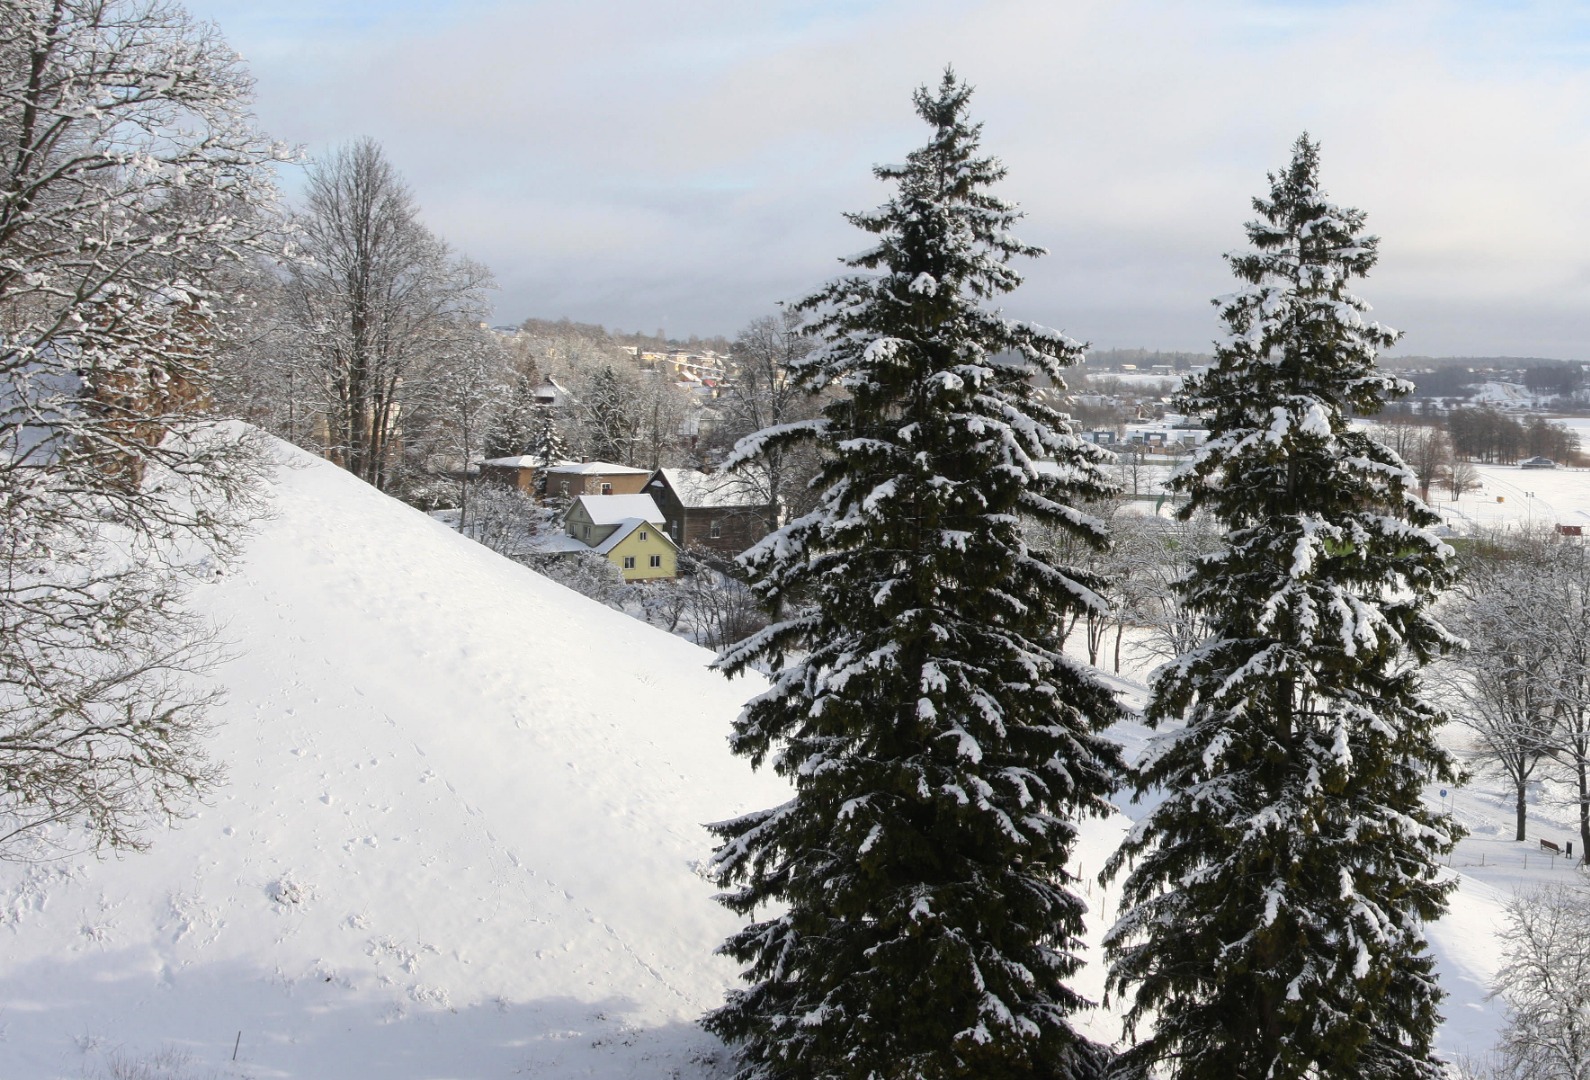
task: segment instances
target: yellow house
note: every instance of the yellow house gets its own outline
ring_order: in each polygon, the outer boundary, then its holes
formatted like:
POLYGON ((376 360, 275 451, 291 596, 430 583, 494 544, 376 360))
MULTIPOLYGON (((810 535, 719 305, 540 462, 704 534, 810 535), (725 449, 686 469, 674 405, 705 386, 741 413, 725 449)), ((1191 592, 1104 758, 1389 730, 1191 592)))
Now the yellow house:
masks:
POLYGON ((656 524, 640 518, 627 518, 593 549, 618 566, 625 581, 630 582, 673 578, 677 576, 677 547, 662 528, 656 524))
POLYGON ((625 582, 676 578, 678 546, 667 534, 664 516, 650 495, 640 494, 580 495, 565 513, 564 520, 568 534, 610 560, 620 570, 625 582))

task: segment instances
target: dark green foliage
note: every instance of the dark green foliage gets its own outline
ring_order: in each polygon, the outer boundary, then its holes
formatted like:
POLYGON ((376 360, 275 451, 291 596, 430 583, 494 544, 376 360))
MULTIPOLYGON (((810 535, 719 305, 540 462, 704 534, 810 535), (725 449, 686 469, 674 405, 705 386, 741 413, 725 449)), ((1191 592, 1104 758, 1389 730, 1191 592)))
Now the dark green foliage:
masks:
POLYGON ((590 376, 579 399, 580 417, 588 454, 595 459, 626 465, 633 465, 636 446, 639 441, 640 419, 635 390, 611 365, 604 365, 590 376))
POLYGON ((1008 236, 1018 212, 986 191, 1004 169, 977 153, 978 128, 963 119, 970 91, 951 76, 914 98, 934 137, 902 166, 874 170, 898 191, 879 211, 850 215, 878 244, 847 264, 856 269, 803 302, 823 347, 791 363, 791 377, 811 395, 827 392, 821 418, 769 429, 740 443, 742 460, 804 438, 823 451, 817 506, 742 556, 758 595, 771 607, 787 596, 801 601, 795 613, 724 652, 718 665, 733 673, 759 663, 775 668, 771 689, 750 702, 734 728, 733 749, 790 779, 796 792, 788 804, 713 826, 722 843, 714 860, 728 908, 748 916, 774 909, 725 943, 750 982, 704 1023, 738 1047, 742 1078, 1079 1078, 1098 1074, 1105 1056, 1072 1032, 1067 1017, 1083 1003, 1071 989, 1085 910, 1067 866, 1080 814, 1102 814, 1119 768, 1118 750, 1099 735, 1121 712, 1090 671, 1058 654, 1057 629, 1065 615, 1100 604, 1091 578, 1057 565, 1022 542, 1023 517, 1103 543, 1100 523, 1071 507, 1108 492, 1095 449, 1068 434, 1064 419, 1035 398, 1030 379, 1077 361, 1081 347, 1056 332, 1008 320, 978 304, 1019 284, 1009 259, 1040 253, 1008 236))
POLYGON ((1440 915, 1451 886, 1438 880, 1437 862, 1453 845, 1453 827, 1420 802, 1426 781, 1451 777, 1451 762, 1432 737, 1441 716, 1421 700, 1418 668, 1452 643, 1427 610, 1435 593, 1450 582, 1449 549, 1427 531, 1438 519, 1409 492, 1414 480, 1394 453, 1347 425, 1348 410, 1369 414, 1408 386, 1377 371, 1374 358, 1397 334, 1363 318, 1369 307, 1346 289, 1376 261, 1376 240, 1362 235, 1363 214, 1327 204, 1317 186, 1317 147, 1304 137, 1247 229, 1254 251, 1229 258, 1245 289, 1217 301, 1230 333, 1209 372, 1185 386, 1180 407, 1208 419, 1210 442, 1178 484, 1192 499, 1183 513, 1208 511, 1229 530, 1225 550, 1200 562, 1182 586, 1187 606, 1209 620, 1213 637, 1164 668, 1153 683, 1147 719, 1166 728, 1142 764, 1136 787, 1165 795, 1113 860, 1112 874, 1127 866, 1121 919, 1107 939, 1113 989, 1130 994, 1129 1022, 1151 1021, 1154 1029, 1127 1056, 1181 1080, 1431 1078, 1442 1075, 1430 1052, 1439 998, 1421 924, 1440 915))

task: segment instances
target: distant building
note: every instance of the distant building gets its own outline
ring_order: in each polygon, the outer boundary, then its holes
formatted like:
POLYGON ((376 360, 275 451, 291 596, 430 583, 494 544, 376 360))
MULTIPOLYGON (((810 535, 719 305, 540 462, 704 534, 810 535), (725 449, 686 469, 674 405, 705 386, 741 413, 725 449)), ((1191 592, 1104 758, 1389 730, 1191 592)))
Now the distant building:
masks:
POLYGON ((564 518, 568 535, 591 548, 617 566, 626 582, 677 577, 677 545, 666 535, 664 517, 651 496, 642 494, 607 495, 582 495, 574 500, 564 518))
POLYGON ((532 398, 537 406, 560 410, 573 403, 573 395, 548 375, 533 393, 532 398))
POLYGON ((566 463, 547 470, 546 496, 554 499, 575 498, 585 495, 631 495, 641 493, 650 475, 650 470, 597 461, 599 462, 566 463))
POLYGON ((774 508, 748 491, 743 482, 731 474, 709 474, 694 470, 665 468, 654 471, 644 489, 656 502, 666 521, 670 537, 682 548, 701 547, 727 555, 735 555, 749 548, 769 532, 774 522, 774 508))
POLYGON ((634 519, 649 522, 660 527, 665 525, 665 519, 652 497, 643 493, 607 496, 581 495, 573 501, 563 516, 568 534, 592 547, 598 545, 627 520, 634 519))
POLYGON ((529 496, 534 496, 536 492, 536 473, 539 467, 538 459, 527 455, 486 460, 480 464, 480 478, 484 481, 495 482, 510 486, 529 496))
POLYGON ((617 567, 626 582, 672 579, 678 574, 677 560, 678 548, 660 527, 642 520, 632 518, 626 520, 605 540, 593 549, 617 567))

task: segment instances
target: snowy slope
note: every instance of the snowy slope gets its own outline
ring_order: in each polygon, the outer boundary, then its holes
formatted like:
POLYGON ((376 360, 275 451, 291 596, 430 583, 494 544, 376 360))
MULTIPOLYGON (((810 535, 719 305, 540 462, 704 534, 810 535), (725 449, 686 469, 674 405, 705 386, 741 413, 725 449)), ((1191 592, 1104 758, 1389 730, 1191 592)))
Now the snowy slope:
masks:
POLYGON ((0 865, 0 1077, 109 1076, 112 1054, 138 1060, 169 1046, 192 1057, 184 1076, 339 1077, 708 1076, 714 1045, 692 1022, 720 999, 735 970, 710 952, 737 924, 692 869, 711 847, 701 823, 782 800, 781 785, 728 755, 723 737, 753 683, 728 681, 704 669, 710 654, 576 595, 466 540, 332 467, 283 447, 274 518, 262 523, 243 560, 196 598, 201 609, 223 623, 235 657, 220 673, 230 695, 213 748, 231 775, 218 798, 146 854, 102 862, 82 857, 31 870, 0 865))
MULTIPOLYGON (((708 653, 571 593, 489 552, 329 466, 283 447, 273 518, 262 523, 244 558, 196 599, 225 629, 235 657, 220 674, 231 693, 213 749, 232 771, 229 785, 179 831, 158 835, 151 853, 103 862, 84 857, 33 869, 0 865, 0 1080, 113 1076, 113 1058, 146 1059, 169 1047, 191 1059, 170 1077, 312 1078, 591 1077, 606 1080, 717 1077, 722 1050, 693 1024, 733 980, 733 967, 710 952, 736 926, 692 868, 711 848, 700 823, 782 800, 782 785, 727 754, 723 735, 754 684, 707 673, 708 653)), ((1542 799, 1526 846, 1505 841, 1512 812, 1496 786, 1478 781, 1447 801, 1473 832, 1452 861, 1461 881, 1450 915, 1430 931, 1448 997, 1441 1047, 1478 1054, 1493 1043, 1501 1007, 1487 998, 1502 907, 1519 884, 1573 877, 1570 867, 1529 850, 1537 835, 1571 839, 1571 811, 1542 799)), ((1140 806, 1084 827, 1077 856, 1097 941, 1114 896, 1092 880, 1140 806)), ((1526 474, 1533 494, 1486 507, 1548 500, 1556 512, 1590 511, 1590 473, 1526 474)), ((1119 1037, 1118 1002, 1076 1020, 1105 1042, 1119 1037)), ((1104 978, 1095 953, 1077 988, 1098 999, 1104 978)), ((1116 733, 1135 757, 1149 733, 1130 723, 1116 733)), ((1140 700, 1141 681, 1119 686, 1140 700)))

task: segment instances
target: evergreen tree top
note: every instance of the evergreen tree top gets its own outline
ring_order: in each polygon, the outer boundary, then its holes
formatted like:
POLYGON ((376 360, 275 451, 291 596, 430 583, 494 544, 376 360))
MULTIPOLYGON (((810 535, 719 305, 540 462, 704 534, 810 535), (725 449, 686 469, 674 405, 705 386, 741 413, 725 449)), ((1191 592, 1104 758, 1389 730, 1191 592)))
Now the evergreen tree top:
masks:
POLYGON ((740 442, 735 455, 749 460, 786 441, 810 439, 822 449, 813 507, 740 557, 755 590, 771 606, 788 601, 772 625, 723 652, 718 667, 733 673, 757 662, 773 669, 770 689, 748 702, 730 746, 755 764, 770 762, 796 789, 790 803, 710 827, 722 840, 713 864, 732 911, 767 915, 730 939, 723 951, 746 964, 747 986, 706 1019, 708 1028, 738 1044, 742 1080, 814 1080, 818 1077, 1078 1077, 1094 1073, 1097 1056, 1066 1020, 1084 1002, 1066 983, 1079 965, 1084 908, 1069 867, 1078 817, 1105 812, 1121 759, 1102 731, 1122 713, 1107 687, 1061 651, 1062 628, 1103 607, 1094 577, 1026 544, 1024 519, 1099 543, 1103 526, 1076 506, 1108 490, 1097 448, 1079 441, 1033 386, 1032 375, 1075 359, 1081 349, 1059 333, 1006 319, 984 302, 1019 282, 1007 260, 1039 251, 1009 237, 1019 212, 986 191, 1004 170, 978 150, 978 129, 964 118, 970 91, 950 73, 914 99, 933 136, 902 165, 876 170, 895 190, 882 208, 849 219, 878 238, 875 248, 844 262, 854 270, 800 303, 821 346, 792 367, 795 382, 824 401, 820 420, 776 426, 740 442))
POLYGON ((1264 220, 1250 222, 1245 226, 1251 243, 1261 252, 1277 252, 1278 258, 1267 259, 1259 255, 1227 255, 1236 275, 1256 284, 1285 267, 1293 268, 1293 281, 1304 291, 1339 295, 1347 276, 1365 276, 1376 260, 1379 237, 1359 235, 1366 217, 1359 209, 1339 207, 1327 201, 1318 183, 1319 145, 1304 134, 1295 142, 1290 166, 1279 174, 1267 174, 1271 189, 1270 198, 1255 197, 1251 204, 1264 220), (1324 267, 1337 267, 1343 272, 1337 276, 1323 271, 1324 267))
MULTIPOLYGON (((961 255, 965 261, 946 264, 946 271, 962 271, 956 282, 984 298, 1014 289, 1022 279, 1015 271, 989 272, 1015 256, 1042 256, 1043 248, 1016 242, 1006 231, 1023 216, 1014 205, 984 190, 1005 177, 1006 170, 996 157, 978 156, 982 125, 967 122, 965 114, 973 88, 957 80, 953 70, 947 68, 936 94, 922 86, 912 95, 918 114, 936 130, 927 144, 909 154, 905 165, 878 165, 873 170, 878 179, 899 184, 899 194, 876 211, 846 214, 848 220, 870 233, 890 233, 903 215, 908 227, 899 231, 903 237, 928 242, 942 255, 961 255), (951 229, 935 228, 953 220, 951 229), (954 206, 953 218, 942 217, 954 206)), ((891 253, 902 254, 912 250, 908 243, 886 244, 845 261, 851 266, 875 268, 891 253)))
POLYGON ((1255 197, 1252 208, 1261 216, 1245 226, 1252 250, 1225 256, 1235 276, 1248 284, 1239 291, 1214 299, 1229 330, 1227 341, 1217 344, 1216 362, 1209 376, 1188 386, 1183 407, 1202 412, 1234 404, 1228 385, 1231 372, 1259 365, 1243 395, 1251 402, 1255 392, 1267 401, 1277 394, 1304 392, 1318 397, 1333 410, 1378 411, 1387 397, 1400 396, 1412 388, 1402 380, 1379 373, 1374 363, 1379 350, 1393 344, 1401 333, 1366 318, 1372 307, 1348 289, 1349 281, 1366 275, 1378 258, 1378 237, 1363 235, 1364 212, 1329 203, 1318 181, 1319 145, 1305 134, 1294 143, 1292 161, 1283 172, 1269 174, 1270 197, 1255 197))
POLYGON ((974 303, 1012 291, 1023 281, 1019 273, 1007 265, 1012 258, 1043 256, 1045 249, 1020 242, 1008 231, 1023 216, 1015 206, 986 190, 1006 175, 999 159, 979 153, 981 126, 965 119, 972 89, 947 69, 936 91, 923 86, 913 94, 917 113, 935 130, 927 143, 909 154, 904 164, 876 166, 875 176, 896 185, 895 195, 875 210, 846 214, 847 220, 880 238, 875 246, 841 261, 850 267, 884 274, 842 276, 797 304, 797 310, 820 312, 811 330, 830 344, 805 360, 805 375, 815 381, 835 379, 852 386, 848 377, 857 360, 876 360, 900 347, 902 319, 911 330, 910 340, 917 345, 943 345, 968 363, 979 363, 994 353, 1011 352, 1036 365, 1062 388, 1061 368, 1079 360, 1082 346, 1058 331, 1002 318, 997 311, 984 311, 974 303))
POLYGON ((1372 307, 1349 289, 1351 281, 1366 274, 1377 260, 1378 239, 1364 234, 1364 213, 1328 202, 1318 180, 1319 146, 1305 135, 1296 141, 1288 168, 1269 175, 1270 195, 1252 200, 1259 217, 1245 226, 1252 248, 1226 257, 1243 288, 1214 300, 1229 331, 1209 372, 1186 382, 1177 402, 1186 413, 1204 416, 1214 435, 1192 468, 1173 481, 1230 523, 1279 508, 1277 503, 1247 498, 1232 486, 1237 476, 1250 491, 1257 485, 1284 491, 1295 509, 1322 498, 1363 506, 1365 482, 1380 492, 1378 501, 1423 526, 1431 523, 1426 510, 1405 491, 1410 480, 1401 461, 1350 433, 1349 416, 1379 412, 1387 400, 1408 393, 1410 385, 1375 366, 1379 350, 1395 343, 1400 333, 1368 318, 1372 307), (1379 480, 1349 476, 1361 467, 1379 476, 1379 480), (1343 456, 1341 440, 1363 447, 1343 456))

